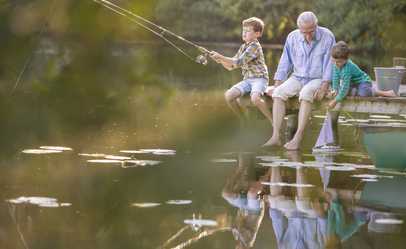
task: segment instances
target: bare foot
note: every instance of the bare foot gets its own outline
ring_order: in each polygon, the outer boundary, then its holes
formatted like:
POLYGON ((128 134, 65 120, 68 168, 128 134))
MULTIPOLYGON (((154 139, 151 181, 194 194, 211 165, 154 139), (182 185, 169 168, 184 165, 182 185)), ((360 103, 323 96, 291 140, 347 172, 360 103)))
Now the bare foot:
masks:
POLYGON ((264 147, 277 146, 281 146, 282 144, 281 140, 277 137, 276 136, 272 136, 266 143, 261 146, 264 147))
POLYGON ((387 92, 386 96, 389 97, 398 97, 398 95, 393 91, 395 90, 391 90, 387 92))
POLYGON ((287 142, 284 146, 285 149, 290 150, 299 150, 300 146, 300 142, 299 142, 295 139, 290 140, 292 141, 287 142))

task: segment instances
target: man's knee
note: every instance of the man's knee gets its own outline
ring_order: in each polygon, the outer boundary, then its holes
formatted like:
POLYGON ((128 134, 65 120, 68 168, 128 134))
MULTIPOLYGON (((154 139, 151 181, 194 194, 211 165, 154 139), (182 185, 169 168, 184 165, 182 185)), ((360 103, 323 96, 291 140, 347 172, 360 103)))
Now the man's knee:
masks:
POLYGON ((313 103, 314 99, 314 95, 316 91, 312 89, 302 89, 299 94, 299 101, 306 101, 312 103, 313 103))
POLYGON ((285 102, 288 97, 283 88, 284 87, 277 86, 279 87, 276 87, 273 91, 272 97, 273 99, 278 98, 284 100, 285 102))

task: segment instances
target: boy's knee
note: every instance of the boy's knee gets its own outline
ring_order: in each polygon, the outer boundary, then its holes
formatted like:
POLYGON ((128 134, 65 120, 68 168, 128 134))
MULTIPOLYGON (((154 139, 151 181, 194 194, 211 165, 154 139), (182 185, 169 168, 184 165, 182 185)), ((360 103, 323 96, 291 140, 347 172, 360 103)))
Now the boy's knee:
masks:
POLYGON ((257 93, 255 93, 251 95, 251 101, 254 105, 258 106, 256 105, 259 105, 261 100, 262 100, 259 94, 257 93))
POLYGON ((227 102, 230 102, 236 99, 236 96, 235 98, 232 90, 233 89, 231 89, 227 90, 224 94, 224 97, 227 102))
POLYGON ((372 95, 372 90, 370 89, 360 89, 358 92, 358 96, 363 97, 371 97, 372 95))

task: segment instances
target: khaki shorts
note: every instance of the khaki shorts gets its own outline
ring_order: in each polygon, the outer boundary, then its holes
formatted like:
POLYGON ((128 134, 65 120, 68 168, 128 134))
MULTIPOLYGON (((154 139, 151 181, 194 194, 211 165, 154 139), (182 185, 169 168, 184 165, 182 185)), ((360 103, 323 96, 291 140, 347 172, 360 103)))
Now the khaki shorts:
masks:
POLYGON ((299 81, 293 77, 291 77, 288 79, 280 85, 275 88, 272 95, 273 98, 280 98, 284 100, 285 101, 289 98, 290 98, 294 96, 299 96, 299 101, 304 100, 308 101, 312 103, 313 103, 314 95, 316 91, 320 88, 322 81, 321 79, 315 79, 310 81, 306 84, 304 85, 299 81))
POLYGON ((287 198, 284 196, 269 196, 268 199, 271 208, 279 210, 283 213, 288 217, 289 217, 295 212, 300 212, 305 213, 307 217, 314 218, 318 217, 316 212, 311 206, 310 199, 308 198, 299 198, 291 199, 287 198))

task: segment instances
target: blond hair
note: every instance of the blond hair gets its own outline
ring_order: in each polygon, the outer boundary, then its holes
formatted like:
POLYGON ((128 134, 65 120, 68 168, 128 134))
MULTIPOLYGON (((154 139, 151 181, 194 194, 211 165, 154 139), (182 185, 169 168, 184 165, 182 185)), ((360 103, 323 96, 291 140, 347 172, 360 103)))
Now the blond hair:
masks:
POLYGON ((250 17, 250 18, 243 20, 242 22, 243 28, 244 26, 248 26, 252 27, 254 32, 259 32, 261 37, 264 29, 264 23, 260 18, 254 17, 250 17))

